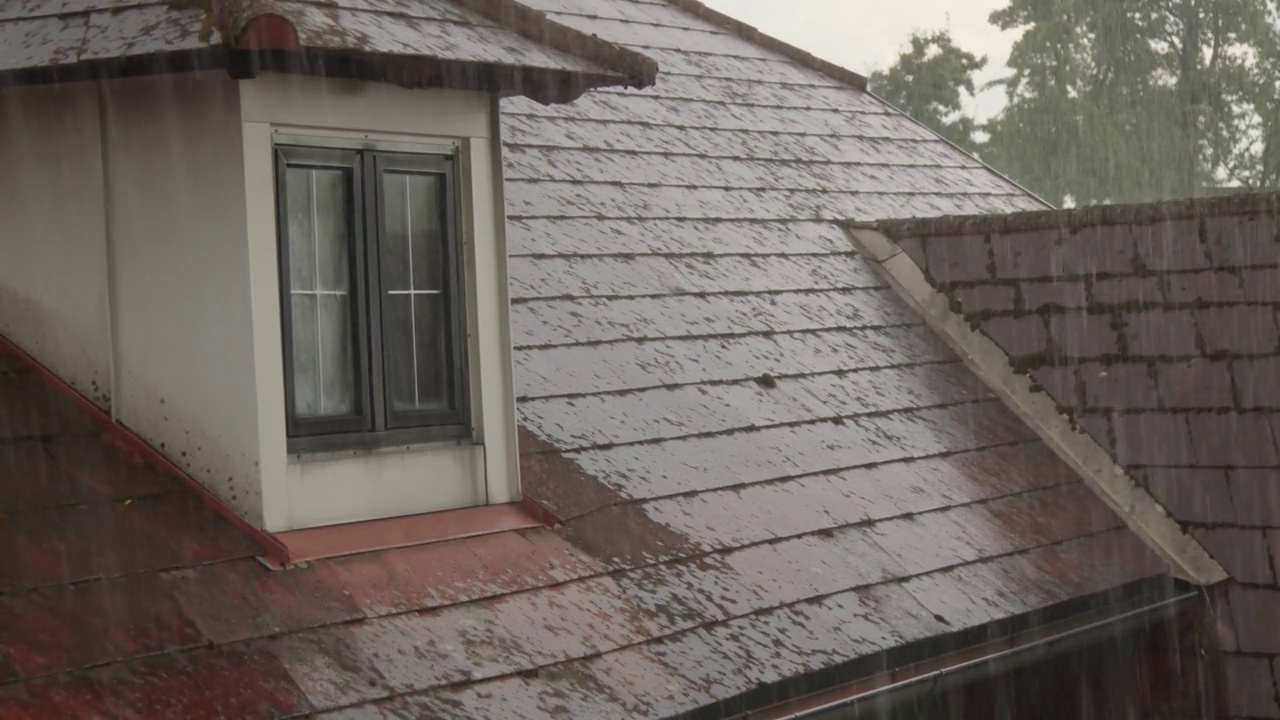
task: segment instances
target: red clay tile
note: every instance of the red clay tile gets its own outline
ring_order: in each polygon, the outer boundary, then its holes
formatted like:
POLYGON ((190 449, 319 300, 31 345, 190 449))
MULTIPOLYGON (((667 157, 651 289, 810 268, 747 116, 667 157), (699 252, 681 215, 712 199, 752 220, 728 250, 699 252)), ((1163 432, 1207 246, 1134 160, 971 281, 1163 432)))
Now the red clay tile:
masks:
POLYGON ((1048 344, 1048 335, 1043 318, 1035 315, 1029 315, 1020 317, 996 317, 983 324, 982 329, 999 347, 1012 357, 1031 355, 1043 352, 1048 344))
POLYGON ((167 596, 173 597, 193 624, 215 644, 224 644, 244 639, 297 631, 315 626, 351 620, 364 616, 333 569, 321 563, 305 569, 299 568, 273 572, 250 558, 161 574, 159 584, 167 596))
POLYGON ((218 705, 218 699, 200 683, 192 666, 208 655, 208 650, 195 655, 166 655, 130 663, 112 665, 90 672, 88 676, 103 699, 102 707, 110 717, 131 720, 144 720, 152 718, 180 718, 193 720, 218 719, 223 717, 218 705))
POLYGON ((1161 363, 1156 366, 1159 383, 1159 400, 1164 407, 1178 409, 1210 409, 1231 408, 1235 406, 1230 365, 1224 361, 1212 361, 1201 358, 1181 362, 1161 363))
POLYGON ((29 366, 21 359, 15 355, 7 352, 0 352, 0 375, 11 375, 24 374, 29 372, 29 366))
POLYGON ((309 712, 314 708, 277 658, 258 645, 216 649, 212 652, 194 654, 191 673, 224 718, 263 718, 289 716, 309 712))
POLYGON ((1280 334, 1277 329, 1274 309, 1268 306, 1236 305, 1238 306, 1202 308, 1195 311, 1199 327, 1205 343, 1205 351, 1211 353, 1223 352, 1232 354, 1275 353, 1280 342, 1280 334))
POLYGON ((11 648, 19 670, 27 677, 36 676, 202 644, 207 640, 184 615, 171 594, 166 593, 155 575, 138 575, 121 579, 50 588, 32 593, 3 598, 0 616, 0 642, 11 648))
POLYGON ((1255 653, 1280 654, 1280 589, 1250 588, 1236 585, 1232 587, 1230 593, 1231 608, 1238 633, 1239 648, 1242 652, 1255 653))
POLYGON ((1052 281, 1050 282, 1028 282, 1021 285, 1021 291, 1023 299, 1023 307, 1030 312, 1047 307, 1053 307, 1066 309, 1083 308, 1086 304, 1086 291, 1083 281, 1052 281))
POLYGON ((38 599, 10 596, 0 596, 0 645, 4 646, 14 670, 26 677, 41 676, 104 661, 116 657, 116 652, 100 627, 99 618, 79 606, 48 607, 38 599))
POLYGON ((1195 464, 1195 458, 1192 452, 1191 435, 1185 415, 1161 412, 1115 415, 1111 420, 1116 439, 1116 458, 1122 465, 1185 466, 1195 464))
POLYGON ((1132 277, 1104 278, 1095 280, 1091 284, 1090 298, 1094 304, 1104 306, 1131 304, 1150 304, 1163 302, 1163 293, 1158 278, 1148 276, 1144 277, 1130 276, 1132 277))
POLYGON ((957 237, 937 237, 928 239, 925 244, 925 252, 928 270, 937 281, 944 283, 975 281, 989 278, 989 258, 986 238, 982 236, 959 236, 957 237))
POLYGON ((1223 696, 1229 717, 1268 718, 1280 718, 1280 708, 1277 704, 1275 686, 1272 671, 1266 658, 1241 656, 1237 654, 1227 654, 1222 659, 1225 684, 1223 696))
POLYGON ((1121 316, 1123 333, 1127 341, 1128 353, 1132 356, 1183 356, 1198 355, 1196 328, 1193 316, 1189 310, 1149 310, 1127 313, 1121 316))
POLYGON ((1229 482, 1233 499, 1237 508, 1238 522, 1243 525, 1257 527, 1280 527, 1280 470, 1270 469, 1237 469, 1229 472, 1229 482))
POLYGON ((88 506, 70 506, 0 518, 0 547, 12 548, 0 557, 0 587, 34 587, 70 582, 88 578, 103 577, 252 556, 257 547, 192 495, 178 494, 134 501, 88 506))
POLYGON ((1153 468, 1144 471, 1147 488, 1161 505, 1168 509, 1174 518, 1182 522, 1216 524, 1236 524, 1237 516, 1228 481, 1227 472, 1223 470, 1179 468, 1153 468))
POLYGON ((980 285, 978 286, 957 288, 951 293, 960 303, 964 313, 996 312, 1012 310, 1014 308, 1015 290, 1014 286, 980 285))
POLYGON ((548 530, 508 533, 333 559, 321 564, 330 566, 361 609, 371 616, 470 601, 564 581, 604 571, 602 565, 548 530))
POLYGON ((98 495, 74 480, 58 468, 50 454, 46 451, 44 443, 37 441, 22 441, 6 442, 0 441, 0 512, 23 509, 53 507, 61 505, 88 502, 100 499, 98 495))
POLYGON ((1080 312, 1074 312, 1049 316, 1049 330, 1052 342, 1059 354, 1071 357, 1089 358, 1112 354, 1118 351, 1117 333, 1112 325, 1113 319, 1109 314, 1093 315, 1080 312))
POLYGON ((1273 570, 1267 541, 1263 531, 1237 528, 1195 528, 1190 532, 1219 563, 1229 573, 1240 582, 1264 585, 1273 585, 1277 582, 1273 570))
POLYGON ((1207 252, 1199 236, 1199 218, 1186 219, 1131 226, 1139 256, 1146 267, 1154 272, 1205 269, 1210 267, 1207 252))
POLYGON ((33 375, 0 375, 0 396, 5 400, 0 406, 0 439, 22 439, 51 437, 65 435, 96 435, 100 430, 99 426, 85 414, 72 401, 45 385, 33 375))
POLYGON ((1159 398, 1156 392, 1156 385, 1148 365, 1132 363, 1118 363, 1110 364, 1086 363, 1078 366, 1078 375, 1084 388, 1085 406, 1094 409, 1113 409, 1117 410, 1150 409, 1157 407, 1159 398))
POLYGON ((123 448, 110 447, 105 441, 107 437, 60 438, 50 442, 47 447, 55 462, 63 471, 100 496, 115 499, 136 498, 182 490, 181 484, 144 463, 139 456, 130 457, 123 448))
POLYGON ((1241 407, 1245 409, 1280 409, 1280 357, 1261 358, 1236 360, 1231 364, 1239 394, 1241 407))
POLYGON ((82 674, 74 674, 29 682, 0 686, 0 716, 8 720, 49 720, 55 718, 74 718, 78 720, 115 720, 104 705, 103 697, 90 678, 82 674))
POLYGON ((1248 467, 1273 466, 1280 464, 1268 416, 1261 413, 1224 414, 1196 413, 1189 416, 1191 436, 1194 444, 1197 465, 1209 467, 1248 467))

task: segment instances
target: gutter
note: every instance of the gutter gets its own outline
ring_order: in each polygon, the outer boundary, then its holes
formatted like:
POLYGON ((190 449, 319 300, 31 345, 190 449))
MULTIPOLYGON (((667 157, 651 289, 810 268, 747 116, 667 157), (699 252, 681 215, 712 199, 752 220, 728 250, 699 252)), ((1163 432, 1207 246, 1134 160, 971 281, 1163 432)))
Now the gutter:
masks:
POLYGON ((1070 628, 1045 637, 1031 637, 1009 649, 996 651, 896 682, 890 682, 867 690, 865 682, 846 687, 845 696, 823 704, 780 714, 764 711, 741 716, 740 720, 848 720, 866 712, 876 713, 916 695, 931 693, 978 679, 999 675, 1009 670, 1052 656, 1090 645, 1099 640, 1116 636, 1174 613, 1195 601, 1202 593, 1191 591, 1174 597, 1070 628))

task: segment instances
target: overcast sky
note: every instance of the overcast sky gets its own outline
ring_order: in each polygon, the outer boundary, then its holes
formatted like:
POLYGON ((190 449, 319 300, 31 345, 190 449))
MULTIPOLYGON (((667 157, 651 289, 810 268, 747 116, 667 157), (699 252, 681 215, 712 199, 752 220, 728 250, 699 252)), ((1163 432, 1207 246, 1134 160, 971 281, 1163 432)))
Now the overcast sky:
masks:
MULTIPOLYGON (((980 83, 1000 77, 1016 34, 1001 32, 986 22, 990 12, 1007 5, 1007 0, 891 0, 884 2, 865 0, 704 0, 708 5, 827 60, 864 74, 887 67, 905 47, 912 32, 948 29, 960 47, 989 58, 988 69, 979 77, 980 83)), ((991 91, 982 96, 978 106, 980 114, 987 115, 998 109, 1002 103, 1000 91, 991 91)))

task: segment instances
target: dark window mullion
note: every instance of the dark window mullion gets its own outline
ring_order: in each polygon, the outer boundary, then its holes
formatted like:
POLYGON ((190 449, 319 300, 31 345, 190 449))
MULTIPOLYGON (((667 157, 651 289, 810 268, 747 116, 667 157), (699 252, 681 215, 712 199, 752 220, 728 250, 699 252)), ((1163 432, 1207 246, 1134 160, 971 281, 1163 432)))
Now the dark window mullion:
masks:
POLYGON ((368 350, 369 365, 372 369, 370 387, 372 398, 373 426, 376 431, 383 431, 387 429, 384 382, 381 265, 381 244, 385 228, 382 200, 381 176, 376 156, 372 153, 362 153, 361 165, 368 179, 362 199, 367 209, 365 225, 366 231, 365 255, 367 264, 368 288, 366 293, 369 305, 368 324, 370 335, 368 350))

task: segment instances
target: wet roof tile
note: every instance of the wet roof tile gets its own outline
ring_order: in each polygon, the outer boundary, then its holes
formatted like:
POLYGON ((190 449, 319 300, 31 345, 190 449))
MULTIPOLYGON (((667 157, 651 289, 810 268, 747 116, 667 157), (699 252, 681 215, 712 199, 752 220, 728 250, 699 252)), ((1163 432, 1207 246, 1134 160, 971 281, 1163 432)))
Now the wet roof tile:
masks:
MULTIPOLYGON (((902 645, 1159 575, 1164 568, 1030 431, 963 371, 960 361, 857 259, 836 220, 1035 208, 1037 201, 863 91, 665 3, 612 0, 533 0, 554 19, 644 51, 663 62, 664 79, 650 94, 603 93, 566 108, 503 100, 523 489, 562 520, 561 526, 327 560, 278 574, 259 567, 221 525, 113 449, 49 434, 44 424, 19 429, 55 461, 41 473, 62 472, 49 496, 83 504, 48 509, 48 523, 0 518, 0 541, 20 542, 13 561, 0 556, 0 585, 49 586, 0 596, 5 603, 32 603, 39 593, 128 598, 152 582, 160 602, 104 618, 69 607, 63 666, 117 660, 105 669, 62 674, 57 682, 5 682, 35 661, 0 653, 0 715, 62 699, 69 707, 122 708, 131 701, 150 711, 247 717, 334 711, 325 717, 665 717, 734 698, 761 685, 822 671, 902 645), (116 527, 128 527, 95 557, 73 538, 116 527), (998 603, 968 608, 959 594, 981 585, 998 603), (134 633, 150 617, 165 632, 134 633), (133 511, 166 507, 166 518, 133 511), (129 630, 104 635, 103 621, 129 630)), ((381 12, 387 3, 365 0, 348 11, 381 12)))
MULTIPOLYGON (((500 5, 504 24, 496 23, 471 7, 442 0, 415 0, 395 3, 378 0, 275 0, 271 10, 285 18, 296 31, 299 42, 304 48, 433 58, 438 60, 587 74, 598 79, 610 76, 629 82, 651 84, 651 61, 635 53, 626 52, 562 25, 551 32, 537 16, 514 2, 500 5)), ((220 40, 216 31, 212 39, 201 39, 202 11, 193 8, 175 9, 154 0, 70 1, 63 2, 21 3, 0 13, 0 71, 18 71, 204 50, 220 40)))
MULTIPOLYGON (((1273 379, 1280 352, 1274 292, 1280 281, 1279 195, 1244 194, 1222 198, 981 218, 950 218, 885 224, 886 231, 922 247, 930 281, 953 297, 980 288, 1014 289, 1022 296, 1042 282, 1084 284, 1090 328, 1075 309, 1060 306, 962 308, 969 320, 989 329, 999 321, 1016 330, 987 334, 1033 376, 1064 412, 1072 415, 1144 483, 1153 496, 1241 584, 1274 587, 1280 584, 1271 555, 1280 517, 1268 510, 1280 496, 1280 463, 1275 418, 1280 408, 1280 386, 1273 379), (1015 329, 1027 321, 1039 323, 1048 316, 1038 354, 1028 352, 1028 334, 1015 329), (933 262, 944 255, 954 262, 933 262), (955 235, 969 233, 962 244, 955 235)), ((1238 638, 1254 638, 1271 630, 1273 618, 1247 612, 1221 619, 1238 638)), ((1245 685, 1238 692, 1270 693, 1270 689, 1245 685)), ((1249 648, 1280 657, 1280 648, 1249 648)))

